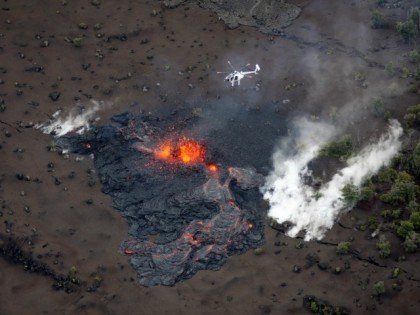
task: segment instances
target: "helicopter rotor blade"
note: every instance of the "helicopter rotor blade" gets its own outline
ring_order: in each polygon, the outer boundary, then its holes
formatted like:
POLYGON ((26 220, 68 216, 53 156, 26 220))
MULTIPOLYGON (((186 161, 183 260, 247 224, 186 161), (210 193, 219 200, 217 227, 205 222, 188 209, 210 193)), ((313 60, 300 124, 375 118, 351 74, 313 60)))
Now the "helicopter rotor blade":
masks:
POLYGON ((247 64, 246 65, 242 67, 240 71, 241 71, 246 68, 250 66, 252 64, 249 63, 247 64))
POLYGON ((230 61, 228 61, 228 63, 232 70, 235 71, 235 70, 230 61))

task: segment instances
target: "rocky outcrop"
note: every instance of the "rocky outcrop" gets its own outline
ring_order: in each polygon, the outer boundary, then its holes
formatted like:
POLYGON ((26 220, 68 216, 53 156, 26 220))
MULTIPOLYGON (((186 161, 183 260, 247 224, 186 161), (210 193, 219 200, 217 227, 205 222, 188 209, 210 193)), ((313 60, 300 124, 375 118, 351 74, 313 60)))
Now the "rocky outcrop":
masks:
MULTIPOLYGON (((299 16, 301 9, 297 6, 281 0, 228 0, 196 0, 195 2, 201 7, 216 12, 220 19, 224 21, 228 27, 233 28, 243 25, 255 27, 263 33, 274 34, 279 34, 283 28, 288 26, 299 16)), ((164 0, 165 7, 174 8, 189 1, 183 0, 164 0)))

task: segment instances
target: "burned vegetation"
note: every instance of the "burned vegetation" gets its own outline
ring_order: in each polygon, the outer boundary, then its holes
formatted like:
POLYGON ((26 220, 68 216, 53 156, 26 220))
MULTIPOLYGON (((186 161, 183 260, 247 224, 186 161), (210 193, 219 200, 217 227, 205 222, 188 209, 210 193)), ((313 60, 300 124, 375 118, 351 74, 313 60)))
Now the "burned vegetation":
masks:
POLYGON ((139 281, 143 286, 164 285, 172 285, 181 280, 191 278, 199 269, 218 270, 230 255, 243 253, 249 249, 259 247, 263 242, 263 223, 264 213, 258 188, 262 183, 263 177, 254 170, 226 166, 218 154, 212 154, 212 149, 206 147, 205 143, 186 136, 181 128, 174 126, 173 120, 143 116, 134 116, 128 113, 113 116, 111 125, 96 127, 83 135, 70 135, 60 138, 60 145, 69 147, 71 151, 81 154, 93 154, 95 165, 105 193, 112 197, 114 207, 123 214, 129 224, 129 238, 121 244, 121 252, 130 257, 131 264, 138 274, 139 281))

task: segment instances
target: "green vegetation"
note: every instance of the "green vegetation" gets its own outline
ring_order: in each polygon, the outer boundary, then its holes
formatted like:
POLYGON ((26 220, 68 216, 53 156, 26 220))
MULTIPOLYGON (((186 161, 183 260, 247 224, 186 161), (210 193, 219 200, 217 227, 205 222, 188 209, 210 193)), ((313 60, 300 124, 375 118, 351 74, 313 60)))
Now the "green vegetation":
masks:
POLYGON ((414 227, 413 223, 407 220, 402 220, 404 221, 401 221, 399 226, 398 226, 396 231, 398 236, 404 238, 409 235, 410 232, 414 231, 414 227))
POLYGON ((254 249, 254 255, 258 256, 263 254, 265 253, 265 249, 264 247, 261 247, 254 249))
POLYGON ((412 20, 408 20, 405 22, 399 22, 396 24, 396 28, 402 37, 406 42, 410 42, 414 37, 416 34, 416 28, 414 23, 412 20))
MULTIPOLYGON (((420 141, 416 141, 416 133, 407 129, 412 128, 418 130, 420 126, 420 104, 409 107, 405 116, 406 126, 405 131, 407 136, 404 141, 400 152, 393 160, 391 166, 381 168, 377 175, 373 177, 368 181, 359 189, 353 185, 346 185, 343 191, 343 199, 350 204, 362 200, 376 199, 374 194, 378 193, 380 200, 394 207, 382 210, 379 218, 375 215, 371 215, 365 224, 359 226, 359 230, 364 231, 367 229, 371 232, 380 230, 385 231, 393 230, 394 232, 402 241, 401 245, 407 253, 412 253, 418 251, 420 244, 420 207, 419 203, 420 191, 420 187, 418 184, 420 180, 420 141), (380 218, 381 222, 377 219, 380 218)), ((391 242, 381 236, 376 245, 379 252, 380 257, 385 258, 390 257, 393 251, 391 242)), ((377 107, 381 112, 383 103, 377 99, 377 107)))
POLYGON ((372 13, 371 20, 371 24, 370 22, 371 28, 376 29, 386 28, 387 26, 387 24, 383 15, 377 10, 376 10, 372 13))
POLYGON ((403 246, 406 252, 408 253, 412 253, 416 252, 420 243, 420 238, 419 238, 417 233, 413 231, 412 231, 408 233, 403 244, 403 246))
POLYGON ((378 179, 380 183, 392 184, 396 179, 398 176, 398 172, 394 169, 390 167, 386 168, 382 168, 378 174, 378 179))
POLYGON ((400 172, 397 177, 397 178, 389 191, 381 196, 380 199, 385 202, 393 205, 408 204, 410 201, 415 200, 416 196, 418 193, 418 186, 415 184, 412 176, 405 172, 400 172))
POLYGON ((315 314, 318 313, 319 308, 317 302, 315 301, 311 301, 310 306, 311 312, 315 314))
POLYGON ((394 76, 395 74, 395 69, 394 65, 392 61, 389 61, 385 66, 385 70, 389 76, 394 76))
POLYGON ((350 183, 346 185, 345 185, 342 190, 342 196, 344 201, 347 206, 352 206, 356 204, 360 199, 360 193, 358 187, 350 183))
POLYGON ((373 295, 377 297, 378 297, 386 292, 385 287, 385 285, 383 281, 377 281, 373 286, 373 295))
POLYGON ((333 157, 338 158, 341 160, 345 160, 350 157, 353 151, 354 147, 353 142, 350 136, 344 136, 344 137, 337 141, 335 141, 331 142, 324 147, 320 150, 320 155, 323 156, 333 157))
POLYGON ((411 41, 414 37, 418 35, 419 31, 420 8, 414 8, 410 11, 408 19, 404 22, 399 22, 395 25, 397 30, 400 34, 403 39, 407 42, 411 42, 411 41))
POLYGON ((362 187, 360 191, 360 194, 359 199, 363 201, 368 201, 372 199, 375 195, 375 188, 371 181, 369 183, 362 187))
POLYGON ((86 23, 82 22, 78 24, 79 29, 86 30, 88 27, 86 23))
POLYGON ((340 255, 348 254, 350 250, 350 242, 340 242, 337 246, 336 253, 340 255))
POLYGON ((369 230, 373 231, 377 229, 379 225, 378 226, 378 221, 376 217, 372 216, 368 218, 368 220, 367 224, 369 228, 369 230))
POLYGON ((410 212, 411 213, 415 212, 420 211, 420 206, 415 200, 411 200, 407 207, 407 208, 410 212))
POLYGON ((418 212, 415 212, 411 213, 410 217, 410 221, 413 225, 415 230, 418 231, 420 230, 420 212, 416 211, 418 212))
POLYGON ((400 218, 402 214, 402 210, 398 210, 400 209, 396 210, 383 210, 381 213, 381 215, 384 219, 388 221, 392 221, 400 218))
POLYGON ((418 63, 420 60, 420 52, 416 49, 412 50, 409 54, 409 58, 410 62, 414 63, 418 63))
POLYGON ((82 41, 84 40, 80 37, 75 37, 74 39, 73 37, 72 44, 76 47, 81 47, 82 45, 82 41))
POLYGON ((379 254, 381 258, 388 258, 391 254, 391 245, 389 241, 384 237, 381 237, 378 243, 377 242, 377 247, 379 251, 379 254))
POLYGON ((373 113, 375 117, 383 117, 385 114, 385 107, 383 101, 380 99, 376 99, 372 102, 371 106, 373 113))
POLYGON ((397 277, 401 274, 402 270, 401 269, 397 267, 398 268, 394 268, 392 274, 392 278, 399 278, 397 277))

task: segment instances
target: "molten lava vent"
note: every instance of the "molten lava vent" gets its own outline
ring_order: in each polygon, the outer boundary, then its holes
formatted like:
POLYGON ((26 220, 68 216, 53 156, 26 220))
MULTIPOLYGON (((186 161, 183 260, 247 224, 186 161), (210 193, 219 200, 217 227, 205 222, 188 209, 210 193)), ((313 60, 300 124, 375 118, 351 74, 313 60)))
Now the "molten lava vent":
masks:
POLYGON ((121 243, 121 252, 130 257, 131 264, 138 274, 139 281, 143 286, 164 285, 172 285, 177 282, 192 277, 198 270, 219 270, 229 255, 242 253, 249 249, 261 246, 263 242, 263 221, 264 215, 258 188, 262 184, 263 178, 253 170, 224 166, 222 161, 211 156, 211 150, 199 141, 178 134, 173 122, 144 116, 137 117, 127 113, 112 117, 112 125, 94 128, 84 135, 72 135, 61 138, 73 152, 94 155, 94 163, 103 186, 103 192, 112 197, 114 207, 123 214, 129 224, 129 238, 121 243))

